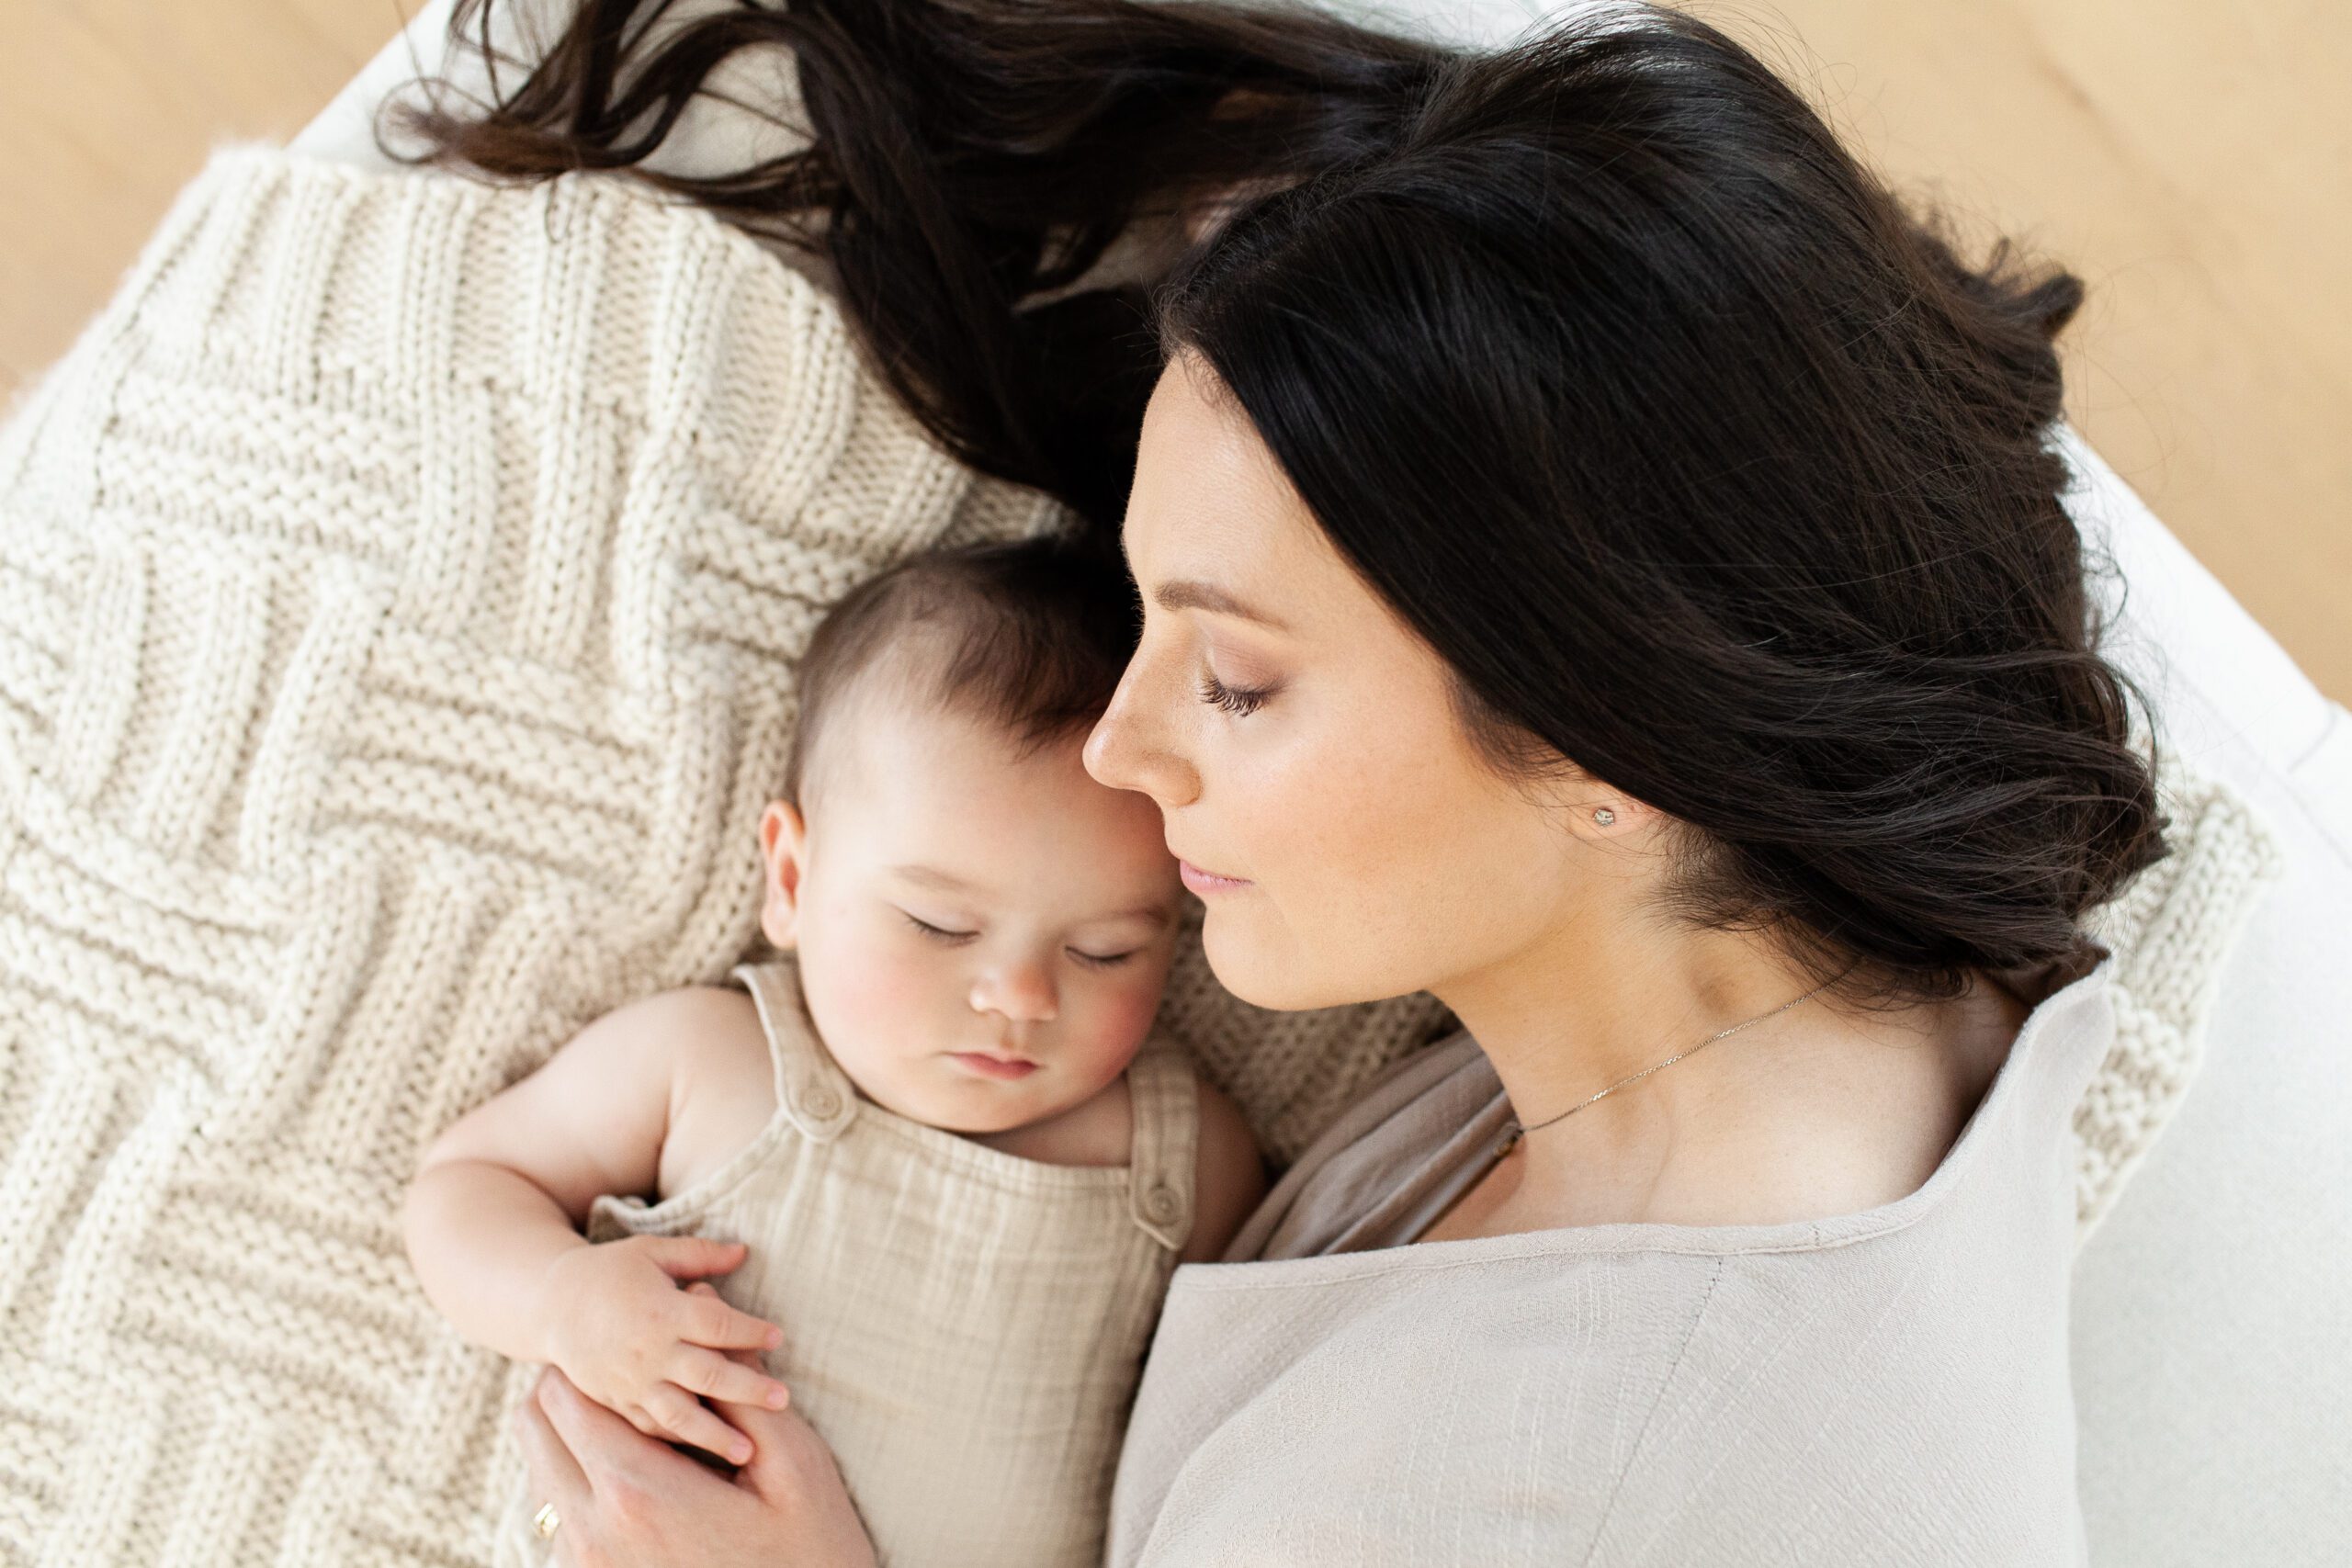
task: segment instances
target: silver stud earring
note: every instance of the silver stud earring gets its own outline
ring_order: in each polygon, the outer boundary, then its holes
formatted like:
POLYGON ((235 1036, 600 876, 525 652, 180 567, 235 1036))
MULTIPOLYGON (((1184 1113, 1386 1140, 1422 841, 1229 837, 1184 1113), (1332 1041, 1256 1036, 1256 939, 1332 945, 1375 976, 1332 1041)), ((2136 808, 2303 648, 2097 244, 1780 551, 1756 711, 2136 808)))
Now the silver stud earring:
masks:
POLYGON ((1604 807, 1594 809, 1593 819, 1599 826, 1607 827, 1612 825, 1615 820, 1615 814, 1612 809, 1604 807))

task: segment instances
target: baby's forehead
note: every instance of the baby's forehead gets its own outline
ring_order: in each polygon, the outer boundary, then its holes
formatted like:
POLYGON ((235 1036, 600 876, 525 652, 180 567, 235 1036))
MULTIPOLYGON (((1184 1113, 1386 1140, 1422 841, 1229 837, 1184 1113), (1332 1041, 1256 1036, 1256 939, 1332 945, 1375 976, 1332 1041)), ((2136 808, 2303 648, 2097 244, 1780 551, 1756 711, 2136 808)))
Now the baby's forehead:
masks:
POLYGON ((1013 800, 1036 794, 1039 777, 1082 769, 1083 727, 1032 741, 1004 719, 893 683, 874 682, 855 692, 820 724, 815 761, 842 781, 849 799, 891 795, 904 807, 933 796, 935 803, 969 802, 975 795, 992 789, 1011 792, 1013 800))
POLYGON ((1158 809, 1144 796, 1101 784, 1083 769, 1083 728, 1033 747, 986 720, 935 714, 909 714, 844 737, 841 770, 831 776, 810 816, 810 836, 873 875, 1008 902, 1047 904, 1091 918, 1164 901, 1173 908, 1178 889, 1158 809))
POLYGON ((895 710, 877 704, 869 706, 859 724, 822 737, 828 790, 867 831, 926 838, 936 824, 954 824, 958 831, 1052 829, 1067 835, 1161 840, 1159 814, 1145 796, 1102 784, 1085 771, 1083 750, 1089 729, 1081 724, 1042 738, 1030 739, 989 717, 920 704, 895 710))

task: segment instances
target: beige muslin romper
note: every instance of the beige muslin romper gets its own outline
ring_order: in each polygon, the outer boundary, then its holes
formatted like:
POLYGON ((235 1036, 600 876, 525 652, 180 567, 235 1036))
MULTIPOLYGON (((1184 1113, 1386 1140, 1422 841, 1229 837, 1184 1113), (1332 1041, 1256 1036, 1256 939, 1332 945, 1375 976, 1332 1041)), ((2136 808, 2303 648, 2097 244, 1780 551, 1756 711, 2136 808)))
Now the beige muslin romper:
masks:
MULTIPOLYGON (((1155 1032, 1127 1068, 1134 1129, 1129 1167, 1065 1167, 1015 1156, 903 1117, 861 1096, 807 1021, 792 956, 733 971, 755 1000, 772 1054, 777 1110, 757 1137, 721 1167, 657 1203, 606 1194, 593 1203, 585 1234, 594 1242, 633 1234, 688 1234, 748 1243, 748 1261, 713 1282, 725 1299, 786 1331, 765 1365, 831 1448, 886 1568, 1094 1568, 1101 1562, 1113 1470, 1167 1282, 1193 1224, 1198 1097, 1189 1056, 1170 1036, 1155 1032)), ((538 1499, 517 1496, 499 1529, 500 1564, 544 1564, 550 1555, 527 1524, 538 1499)))

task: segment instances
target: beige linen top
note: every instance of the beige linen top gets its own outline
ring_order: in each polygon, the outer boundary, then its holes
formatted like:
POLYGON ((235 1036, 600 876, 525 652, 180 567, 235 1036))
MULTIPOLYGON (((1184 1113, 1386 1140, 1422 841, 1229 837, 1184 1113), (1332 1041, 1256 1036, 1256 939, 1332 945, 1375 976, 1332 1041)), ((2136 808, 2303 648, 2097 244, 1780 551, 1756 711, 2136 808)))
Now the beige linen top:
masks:
POLYGON ((1988 1090, 1930 1179, 1906 1198, 1858 1214, 1776 1224, 1712 1227, 1624 1223, 1406 1245, 1488 1168, 1511 1107, 1476 1041, 1460 1033, 1396 1063, 1285 1172, 1217 1262, 1179 1265, 1148 1360, 1115 1482, 1107 1561, 1116 1568, 1577 1564, 2034 1565, 2085 1562, 2067 1355, 2068 1283, 2075 1234, 2072 1111, 2115 1035, 2108 961, 2083 976, 2009 982, 2034 1007, 1988 1090))
MULTIPOLYGON (((755 999, 772 1057, 777 1110, 759 1135, 715 1170, 658 1202, 605 1194, 593 1203, 585 1234, 594 1242, 631 1234, 691 1234, 750 1244, 746 1264, 712 1282, 726 1300, 784 1328, 785 1342, 763 1359, 832 1450, 886 1568, 1090 1568, 1101 1561, 1112 1467, 1167 1279, 1193 1227, 1198 1102, 1192 1064, 1173 1037, 1155 1033, 1127 1068, 1134 1129, 1128 1167, 1078 1167, 1031 1160, 900 1116, 860 1095, 808 1021, 789 956, 732 971, 755 999)), ((500 1526, 501 1563, 544 1563, 548 1554, 527 1523, 537 1500, 516 1496, 500 1526)))

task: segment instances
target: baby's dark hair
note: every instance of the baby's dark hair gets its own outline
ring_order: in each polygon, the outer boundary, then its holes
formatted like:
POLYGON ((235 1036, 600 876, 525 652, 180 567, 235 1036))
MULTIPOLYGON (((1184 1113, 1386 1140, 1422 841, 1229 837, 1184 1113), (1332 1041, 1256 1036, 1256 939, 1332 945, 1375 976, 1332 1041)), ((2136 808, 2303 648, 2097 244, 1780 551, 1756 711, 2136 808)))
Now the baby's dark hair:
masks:
POLYGON ((1119 568, 1054 536, 936 548, 910 558, 862 581, 837 601, 815 631, 798 666, 799 715, 786 769, 782 795, 803 808, 809 765, 831 717, 889 661, 895 688, 868 694, 884 699, 926 704, 1002 728, 1022 758, 1090 728, 1108 705, 1135 644, 1138 626, 1133 587, 1119 568))

